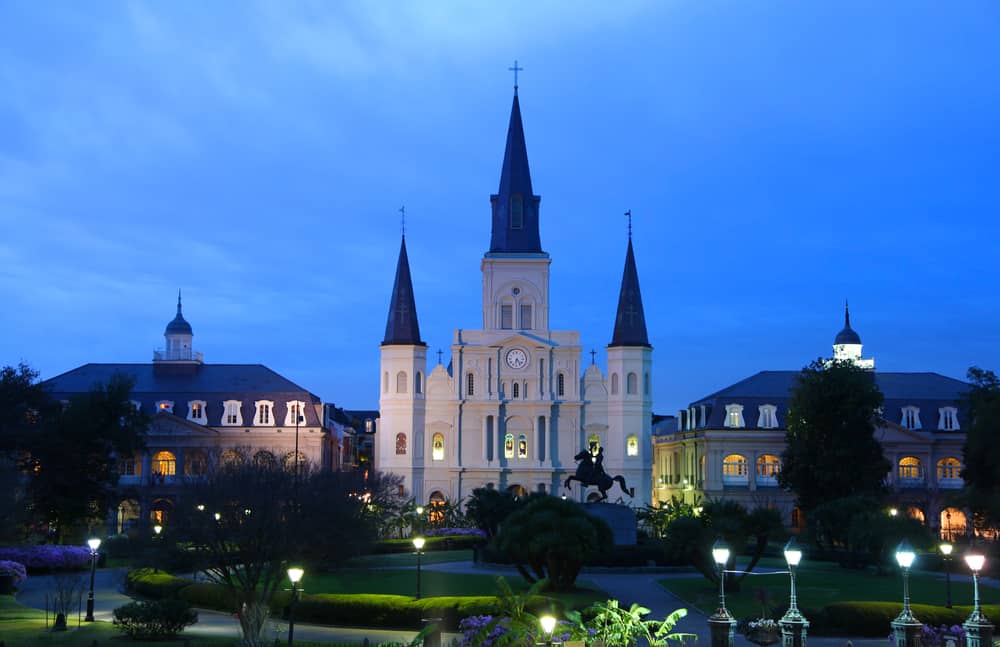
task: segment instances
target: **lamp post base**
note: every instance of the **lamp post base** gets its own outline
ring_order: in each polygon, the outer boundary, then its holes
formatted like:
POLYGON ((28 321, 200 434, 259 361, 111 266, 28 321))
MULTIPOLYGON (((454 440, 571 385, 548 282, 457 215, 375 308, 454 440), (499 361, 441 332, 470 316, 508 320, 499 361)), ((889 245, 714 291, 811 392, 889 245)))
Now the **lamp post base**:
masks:
POLYGON ((898 618, 891 622, 895 647, 921 647, 921 637, 923 624, 918 621, 898 618))
POLYGON ((962 625, 966 632, 966 647, 989 647, 993 646, 994 625, 988 621, 986 617, 980 613, 977 617, 973 616, 966 620, 962 625))
POLYGON ((711 643, 710 647, 734 647, 736 621, 725 608, 719 608, 713 615, 708 618, 708 623, 710 631, 711 643))
POLYGON ((796 617, 789 617, 787 613, 779 622, 781 628, 782 642, 782 647, 806 647, 807 639, 807 630, 810 624, 805 618, 800 615, 796 617))

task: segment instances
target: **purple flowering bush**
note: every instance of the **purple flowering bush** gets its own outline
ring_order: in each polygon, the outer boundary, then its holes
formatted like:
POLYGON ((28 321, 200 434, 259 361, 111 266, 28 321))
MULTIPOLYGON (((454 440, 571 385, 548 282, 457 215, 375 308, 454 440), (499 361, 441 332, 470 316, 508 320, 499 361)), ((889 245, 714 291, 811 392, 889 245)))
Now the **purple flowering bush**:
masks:
POLYGON ((78 570, 85 568, 90 564, 91 556, 89 548, 81 546, 73 546, 51 545, 40 545, 18 546, 0 548, 0 560, 7 560, 23 564, 28 571, 39 572, 78 570))
POLYGON ((429 537, 444 536, 474 536, 486 539, 486 533, 478 528, 431 528, 424 535, 429 537))
MULTIPOLYGON (((955 625, 949 626, 942 624, 936 627, 930 625, 924 624, 921 631, 921 644, 925 647, 945 647, 944 637, 949 634, 958 636, 957 644, 961 645, 965 643, 965 631, 963 627, 959 625, 955 625)), ((894 633, 890 633, 888 637, 891 646, 896 644, 894 633)))
POLYGON ((27 574, 25 566, 21 563, 14 561, 4 560, 0 560, 0 575, 12 575, 14 579, 14 586, 18 586, 27 579, 27 574))

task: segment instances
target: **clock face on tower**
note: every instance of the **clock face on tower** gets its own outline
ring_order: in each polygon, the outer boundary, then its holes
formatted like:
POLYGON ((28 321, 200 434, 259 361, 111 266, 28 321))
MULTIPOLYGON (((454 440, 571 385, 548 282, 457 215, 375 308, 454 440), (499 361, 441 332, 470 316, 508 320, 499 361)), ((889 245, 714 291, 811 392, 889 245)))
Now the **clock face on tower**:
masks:
POLYGON ((507 366, 513 369, 521 369, 526 366, 528 359, 527 354, 523 350, 516 348, 507 351, 505 358, 507 366))

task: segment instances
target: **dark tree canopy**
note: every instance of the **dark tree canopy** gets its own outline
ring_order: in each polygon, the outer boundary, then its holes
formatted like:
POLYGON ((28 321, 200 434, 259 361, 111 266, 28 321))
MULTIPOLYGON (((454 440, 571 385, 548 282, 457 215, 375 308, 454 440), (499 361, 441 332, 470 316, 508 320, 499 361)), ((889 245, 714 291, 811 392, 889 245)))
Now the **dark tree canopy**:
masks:
POLYGON ((487 536, 492 537, 498 533, 500 525, 517 507, 517 498, 513 493, 506 490, 502 491, 492 488, 475 488, 466 503, 466 515, 480 529, 486 532, 487 536))
POLYGON ((968 417, 962 476, 965 482, 965 494, 971 508, 991 527, 1000 526, 1000 442, 996 442, 1000 435, 1000 380, 993 371, 972 367, 967 375, 972 385, 967 399, 968 417))
POLYGON ((816 360, 802 371, 792 392, 787 417, 786 448, 782 454, 782 469, 778 476, 779 485, 796 493, 799 507, 808 512, 827 501, 855 495, 879 496, 885 492, 884 481, 891 466, 874 434, 883 398, 872 373, 849 362, 816 360))

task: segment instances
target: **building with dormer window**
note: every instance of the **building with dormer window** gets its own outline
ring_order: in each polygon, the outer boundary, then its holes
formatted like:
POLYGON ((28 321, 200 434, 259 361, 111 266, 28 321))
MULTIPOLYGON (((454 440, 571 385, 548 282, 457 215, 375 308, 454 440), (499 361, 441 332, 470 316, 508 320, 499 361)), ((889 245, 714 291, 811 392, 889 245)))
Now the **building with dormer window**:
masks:
MULTIPOLYGON (((608 496, 641 505, 651 501, 651 394, 652 348, 648 340, 630 231, 618 304, 607 354, 609 376, 593 363, 582 362, 579 331, 551 328, 549 274, 553 259, 543 250, 539 233, 540 197, 533 193, 518 95, 515 89, 498 192, 490 197, 492 231, 489 247, 482 260, 482 328, 454 330, 449 361, 429 368, 419 325, 405 237, 401 242, 385 335, 381 345, 380 404, 376 450, 377 468, 404 476, 405 489, 420 502, 443 500, 459 501, 478 487, 491 486, 516 492, 542 491, 585 499, 588 495, 578 483, 566 490, 562 482, 577 469, 573 457, 594 442, 603 450, 605 472, 624 476, 635 498, 613 486, 608 496)), ((614 305, 606 305, 610 323, 614 305)))
POLYGON ((165 329, 166 349, 154 352, 153 363, 115 364, 87 364, 45 381, 44 386, 55 399, 69 399, 75 394, 88 391, 95 383, 105 383, 116 373, 126 374, 135 382, 130 397, 134 405, 151 417, 146 451, 140 455, 119 457, 119 487, 122 497, 108 524, 116 533, 144 521, 167 524, 180 487, 188 480, 200 477, 225 460, 279 461, 294 465, 297 415, 299 460, 330 470, 340 466, 337 442, 326 427, 320 398, 261 364, 204 364, 202 354, 193 350, 193 329, 183 316, 179 294, 176 315, 165 329))

